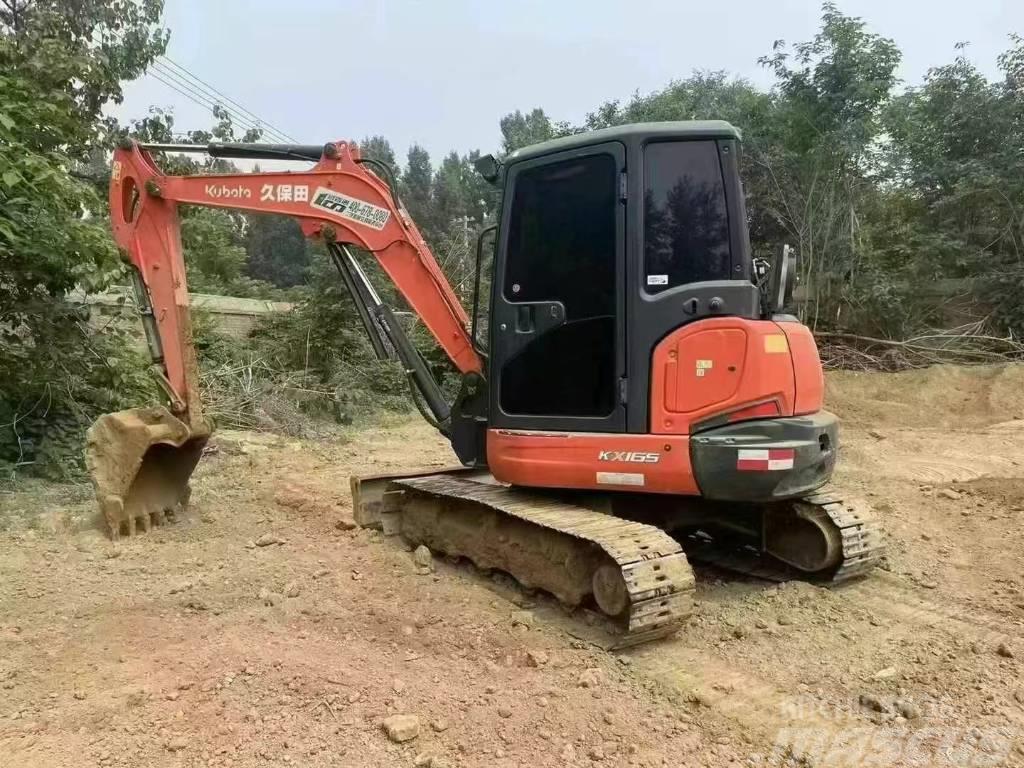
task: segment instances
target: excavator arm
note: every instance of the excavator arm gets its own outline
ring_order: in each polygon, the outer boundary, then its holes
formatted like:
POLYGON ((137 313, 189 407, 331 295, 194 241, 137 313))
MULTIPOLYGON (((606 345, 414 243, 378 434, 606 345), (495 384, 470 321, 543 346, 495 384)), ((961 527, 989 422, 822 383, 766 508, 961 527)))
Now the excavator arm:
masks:
POLYGON ((157 375, 170 403, 170 413, 163 409, 138 409, 102 416, 90 429, 86 454, 99 501, 113 537, 126 528, 133 534, 137 520, 144 526, 188 502, 188 480, 211 430, 202 413, 177 206, 186 204, 295 217, 307 237, 323 240, 358 306, 377 353, 386 355, 381 329, 427 403, 436 425, 447 433, 448 406, 419 355, 371 288, 348 246, 371 253, 461 374, 482 374, 482 361, 471 340, 468 318, 431 251, 401 204, 388 167, 361 157, 356 146, 342 141, 321 146, 237 144, 185 145, 145 145, 126 140, 114 153, 109 197, 113 234, 124 259, 131 265, 140 311, 157 375), (149 150, 200 151, 217 157, 308 160, 315 164, 306 171, 176 176, 164 175, 149 150))
MULTIPOLYGON (((326 144, 314 166, 307 171, 179 176, 166 176, 158 169, 145 146, 130 141, 115 152, 109 200, 115 240, 131 264, 135 266, 151 302, 156 335, 159 340, 172 402, 182 403, 188 412, 199 408, 194 381, 194 360, 187 316, 188 298, 177 211, 178 204, 187 204, 290 216, 299 221, 305 235, 332 243, 350 245, 372 254, 460 372, 481 372, 481 361, 474 349, 468 331, 469 319, 418 229, 398 201, 396 191, 370 170, 355 146, 344 142, 326 144)), ((309 159, 310 147, 283 148, 272 145, 269 152, 256 145, 213 145, 199 148, 217 156, 309 159)), ((194 149, 188 145, 176 149, 194 149)))

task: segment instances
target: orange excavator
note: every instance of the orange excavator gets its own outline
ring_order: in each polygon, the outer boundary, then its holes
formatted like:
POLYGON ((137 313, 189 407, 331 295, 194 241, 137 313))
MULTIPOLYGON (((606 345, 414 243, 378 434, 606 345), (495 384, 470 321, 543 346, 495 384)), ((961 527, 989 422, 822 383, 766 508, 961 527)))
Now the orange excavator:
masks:
POLYGON ((356 522, 511 575, 527 587, 544 589, 568 605, 594 605, 621 625, 621 646, 672 634, 691 612, 694 585, 691 558, 773 579, 797 576, 834 583, 867 573, 882 553, 880 531, 863 507, 823 492, 837 459, 837 418, 823 410, 823 375, 813 335, 785 310, 795 279, 794 258, 787 248, 770 266, 752 258, 739 170, 740 133, 725 121, 630 124, 561 138, 477 162, 478 172, 503 190, 498 223, 479 234, 473 309, 467 314, 403 204, 391 169, 343 141, 320 146, 248 144, 174 145, 123 143, 114 154, 109 204, 115 237, 132 273, 157 376, 169 406, 105 414, 90 429, 87 454, 101 508, 113 537, 158 523, 189 503, 189 478, 211 433, 199 399, 177 208, 184 203, 290 216, 327 248, 377 354, 401 361, 423 416, 450 440, 462 468, 351 478, 356 522), (373 257, 461 374, 461 390, 450 404, 423 359, 373 287, 359 260, 373 257), (178 176, 163 175, 150 153, 201 151, 217 158, 308 160, 308 171, 178 176), (488 310, 480 312, 481 274, 488 242, 493 256, 488 310))

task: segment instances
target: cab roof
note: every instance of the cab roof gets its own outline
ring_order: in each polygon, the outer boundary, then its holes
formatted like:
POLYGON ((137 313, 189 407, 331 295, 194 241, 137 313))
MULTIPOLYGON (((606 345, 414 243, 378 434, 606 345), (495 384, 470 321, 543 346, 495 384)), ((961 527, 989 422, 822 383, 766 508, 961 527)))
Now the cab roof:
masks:
POLYGON ((506 159, 506 163, 513 163, 561 151, 575 149, 616 140, 628 144, 650 140, 687 139, 741 139, 741 131, 724 120, 705 120, 701 121, 676 121, 633 123, 570 135, 521 148, 509 154, 506 159))

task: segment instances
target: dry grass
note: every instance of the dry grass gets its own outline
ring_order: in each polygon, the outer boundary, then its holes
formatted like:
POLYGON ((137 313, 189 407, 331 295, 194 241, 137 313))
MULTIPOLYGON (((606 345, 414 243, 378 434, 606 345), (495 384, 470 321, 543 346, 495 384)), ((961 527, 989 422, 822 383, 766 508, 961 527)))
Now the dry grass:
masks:
POLYGON ((412 408, 405 386, 384 386, 393 379, 401 385, 400 368, 389 362, 376 362, 360 366, 340 360, 336 375, 330 384, 321 383, 319 377, 309 371, 285 371, 274 367, 262 358, 255 357, 246 362, 227 362, 205 367, 200 376, 200 388, 206 414, 218 427, 271 432, 298 437, 309 437, 342 424, 360 422, 385 412, 409 413, 412 408))
POLYGON ((258 358, 244 364, 224 364, 204 371, 201 375, 201 394, 207 416, 222 427, 260 431, 272 431, 295 436, 308 435, 310 424, 309 410, 333 411, 337 401, 334 390, 311 386, 305 381, 307 377, 301 372, 285 372, 274 369, 258 358))
POLYGON ((815 334, 823 364, 826 369, 877 371, 897 371, 921 368, 939 364, 972 365, 1024 361, 1024 343, 1012 336, 1001 336, 990 333, 987 319, 946 330, 928 330, 903 340, 883 339, 848 333, 819 332, 815 334))

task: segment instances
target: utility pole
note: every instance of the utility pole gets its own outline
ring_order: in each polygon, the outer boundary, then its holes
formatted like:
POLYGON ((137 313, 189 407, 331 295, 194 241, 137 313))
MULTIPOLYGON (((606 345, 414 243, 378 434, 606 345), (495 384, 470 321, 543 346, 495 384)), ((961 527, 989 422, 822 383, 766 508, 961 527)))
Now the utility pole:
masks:
POLYGON ((472 217, 465 215, 456 219, 456 221, 462 223, 463 244, 464 248, 469 249, 469 226, 471 221, 473 221, 472 217))

